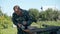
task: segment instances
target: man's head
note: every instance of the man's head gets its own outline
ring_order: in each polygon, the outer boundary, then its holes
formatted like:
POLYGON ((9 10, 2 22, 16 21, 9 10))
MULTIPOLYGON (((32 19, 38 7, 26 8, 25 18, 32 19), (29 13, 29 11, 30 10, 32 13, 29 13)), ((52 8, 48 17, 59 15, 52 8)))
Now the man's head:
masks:
POLYGON ((21 8, 17 5, 16 4, 13 8, 14 11, 19 11, 20 9, 21 8))
POLYGON ((21 8, 17 5, 13 7, 14 12, 17 14, 21 14, 21 8))

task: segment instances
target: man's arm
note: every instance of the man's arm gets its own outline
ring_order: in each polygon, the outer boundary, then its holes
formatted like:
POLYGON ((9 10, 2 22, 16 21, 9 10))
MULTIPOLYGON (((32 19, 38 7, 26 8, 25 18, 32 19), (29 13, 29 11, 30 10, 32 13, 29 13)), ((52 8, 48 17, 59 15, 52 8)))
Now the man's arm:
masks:
POLYGON ((19 21, 17 21, 15 16, 17 15, 13 14, 12 18, 13 24, 19 27, 22 25, 17 22, 19 21))
POLYGON ((33 20, 32 16, 30 15, 28 11, 26 12, 27 20, 27 24, 28 26, 32 24, 33 20))
POLYGON ((32 16, 28 15, 28 19, 27 24, 28 26, 32 24, 33 21, 32 16))
POLYGON ((14 12, 12 18, 13 24, 17 26, 18 22, 15 17, 15 16, 14 12))

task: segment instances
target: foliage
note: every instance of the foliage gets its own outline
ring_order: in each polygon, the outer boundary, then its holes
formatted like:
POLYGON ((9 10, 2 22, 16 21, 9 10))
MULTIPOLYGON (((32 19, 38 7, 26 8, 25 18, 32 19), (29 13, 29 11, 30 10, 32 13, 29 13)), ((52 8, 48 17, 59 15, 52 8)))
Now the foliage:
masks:
MULTIPOLYGON (((41 12, 37 9, 34 9, 32 8, 28 10, 30 15, 34 17, 35 20, 37 20, 37 23, 32 23, 31 26, 35 26, 39 28, 45 28, 41 25, 45 24, 53 26, 60 26, 60 21, 58 20, 60 17, 59 18, 60 14, 59 10, 54 10, 51 8, 46 9, 48 10, 42 11, 41 12), (38 21, 39 20, 41 21, 38 21)), ((13 28, 9 28, 12 27, 13 23, 12 25, 11 17, 6 14, 3 13, 1 9, 0 10, 0 34, 16 34, 16 27, 15 29, 13 28), (7 31, 7 32, 6 33, 6 31, 7 31)))
POLYGON ((53 8, 48 8, 47 10, 40 12, 39 17, 42 19, 40 20, 44 20, 53 21, 51 20, 57 21, 59 14, 60 13, 56 10, 51 9, 53 8))
POLYGON ((31 16, 33 16, 36 21, 39 17, 39 10, 38 9, 34 9, 32 8, 28 10, 31 16))
POLYGON ((0 16, 1 14, 0 19, 0 29, 3 28, 7 28, 11 26, 12 26, 12 22, 10 17, 9 16, 5 14, 0 10, 0 16), (3 14, 3 15, 2 16, 2 14, 3 14))

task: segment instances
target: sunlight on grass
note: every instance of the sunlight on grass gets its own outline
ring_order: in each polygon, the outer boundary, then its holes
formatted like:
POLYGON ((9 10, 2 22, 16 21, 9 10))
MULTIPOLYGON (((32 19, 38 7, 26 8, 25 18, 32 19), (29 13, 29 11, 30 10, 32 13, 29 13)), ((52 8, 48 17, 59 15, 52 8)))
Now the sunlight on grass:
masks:
MULTIPOLYGON (((60 26, 60 21, 40 21, 36 23, 33 22, 31 25, 32 26, 34 26, 38 28, 44 28, 42 25, 44 24, 54 26, 60 26)), ((10 28, 4 29, 0 29, 0 34, 17 34, 17 29, 12 27, 10 28)))
POLYGON ((60 26, 60 21, 40 21, 36 23, 32 23, 31 26, 33 26, 33 25, 37 27, 40 28, 44 28, 42 25, 44 24, 52 26, 60 26), (36 26, 36 25, 37 25, 38 26, 36 26))
POLYGON ((16 28, 9 28, 7 29, 3 29, 1 30, 1 34, 17 34, 17 32, 16 28))

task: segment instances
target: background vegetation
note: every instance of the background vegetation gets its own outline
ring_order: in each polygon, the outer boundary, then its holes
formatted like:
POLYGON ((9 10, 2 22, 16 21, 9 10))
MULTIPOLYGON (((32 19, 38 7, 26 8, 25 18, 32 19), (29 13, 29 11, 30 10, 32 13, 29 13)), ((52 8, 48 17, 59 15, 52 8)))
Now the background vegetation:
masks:
MULTIPOLYGON (((47 10, 43 11, 44 10, 40 11, 37 9, 32 8, 28 10, 31 16, 33 16, 36 21, 37 19, 37 22, 35 24, 34 21, 31 25, 31 26, 35 26, 39 28, 45 28, 41 25, 45 24, 53 26, 60 26, 60 10, 49 8, 47 10)), ((13 27, 13 22, 12 24, 11 16, 9 16, 6 14, 2 12, 1 7, 0 10, 0 34, 16 34, 17 32, 16 28, 13 27)))

